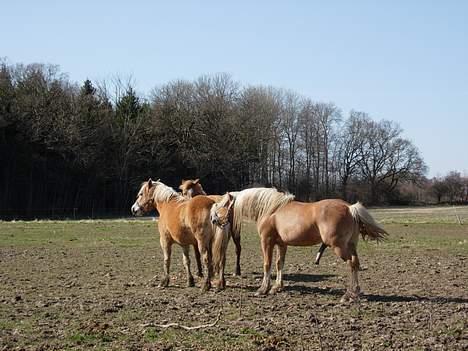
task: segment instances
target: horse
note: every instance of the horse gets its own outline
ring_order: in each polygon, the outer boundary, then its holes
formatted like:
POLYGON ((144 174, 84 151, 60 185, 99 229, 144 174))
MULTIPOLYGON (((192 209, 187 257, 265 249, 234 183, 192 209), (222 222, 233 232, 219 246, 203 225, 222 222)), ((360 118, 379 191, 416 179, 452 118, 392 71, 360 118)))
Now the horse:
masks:
POLYGON ((176 243, 183 248, 183 262, 187 276, 187 283, 189 287, 194 286, 194 280, 190 268, 189 249, 192 245, 202 258, 206 273, 201 290, 206 291, 211 288, 212 264, 220 267, 217 288, 222 290, 225 286, 224 271, 225 257, 229 235, 229 231, 213 226, 210 220, 210 211, 214 201, 206 196, 198 196, 192 199, 187 199, 175 190, 159 181, 154 181, 150 179, 142 184, 135 202, 131 208, 132 215, 141 215, 154 209, 158 211, 160 215, 158 225, 160 236, 160 243, 164 257, 164 276, 158 286, 162 288, 169 286, 169 274, 172 244, 176 243))
MULTIPOLYGON (((192 198, 198 195, 204 195, 217 202, 222 199, 222 195, 207 195, 202 186, 199 179, 193 180, 183 180, 179 188, 185 197, 192 198)), ((241 243, 240 230, 236 231, 231 227, 231 234, 233 241, 235 245, 236 258, 236 262, 234 276, 241 276, 240 258, 241 252, 241 243)))
POLYGON ((280 291, 283 287, 283 278, 282 271, 284 264, 287 246, 310 246, 322 243, 333 250, 335 254, 346 262, 350 269, 350 280, 348 288, 341 300, 342 302, 359 300, 360 288, 358 280, 359 260, 357 252, 357 246, 360 233, 364 239, 383 240, 388 234, 372 217, 366 208, 359 202, 352 205, 342 200, 336 199, 329 199, 311 203, 296 202, 293 195, 286 193, 282 193, 272 188, 251 188, 235 193, 226 193, 220 202, 213 205, 211 212, 211 219, 213 223, 223 224, 231 214, 234 230, 240 230, 243 217, 255 220, 260 237, 263 256, 263 278, 261 286, 256 292, 256 296, 280 291), (276 265, 277 273, 275 285, 270 290, 270 275, 273 250, 277 246, 277 258, 276 265))

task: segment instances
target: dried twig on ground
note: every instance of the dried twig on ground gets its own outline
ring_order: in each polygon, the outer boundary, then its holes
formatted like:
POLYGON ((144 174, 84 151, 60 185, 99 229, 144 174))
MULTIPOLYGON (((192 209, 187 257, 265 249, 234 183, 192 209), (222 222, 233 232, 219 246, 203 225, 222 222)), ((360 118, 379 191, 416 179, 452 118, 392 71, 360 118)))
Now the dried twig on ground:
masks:
POLYGON ((205 328, 214 327, 219 321, 221 316, 221 312, 220 310, 215 321, 209 324, 200 325, 194 326, 187 326, 177 323, 160 324, 148 323, 141 325, 143 327, 148 327, 167 328, 173 327, 176 328, 180 328, 186 330, 196 330, 205 328))

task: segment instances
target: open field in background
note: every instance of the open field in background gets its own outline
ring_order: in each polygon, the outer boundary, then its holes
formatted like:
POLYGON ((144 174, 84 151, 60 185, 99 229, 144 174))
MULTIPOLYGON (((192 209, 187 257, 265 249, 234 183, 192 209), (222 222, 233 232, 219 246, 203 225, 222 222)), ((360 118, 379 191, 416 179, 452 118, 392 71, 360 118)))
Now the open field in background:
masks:
POLYGON ((316 248, 288 248, 285 267, 285 290, 279 294, 259 298, 253 296, 261 280, 262 264, 258 236, 252 223, 243 227, 242 277, 230 277, 234 264, 234 250, 232 242, 229 246, 227 288, 224 292, 200 294, 199 288, 186 288, 180 248, 173 249, 171 286, 163 291, 156 287, 162 271, 162 257, 155 222, 146 220, 35 222, 0 222, 0 350, 23 349, 29 350, 106 349, 153 350, 339 350, 465 350, 468 346, 467 320, 468 314, 468 208, 455 208, 464 226, 459 224, 452 207, 440 208, 373 209, 372 213, 385 224, 390 236, 385 243, 360 242, 359 253, 364 270, 360 272, 360 284, 365 296, 358 304, 339 304, 347 278, 347 267, 327 249, 319 267, 313 264, 316 248), (191 331, 171 328, 163 329, 154 325, 175 322, 189 326, 214 322, 221 311, 220 320, 215 326, 191 331))
POLYGON ((383 223, 420 223, 435 224, 439 223, 456 224, 464 224, 468 225, 468 206, 450 206, 429 207, 408 207, 386 208, 376 208, 371 210, 372 214, 375 218, 383 223))

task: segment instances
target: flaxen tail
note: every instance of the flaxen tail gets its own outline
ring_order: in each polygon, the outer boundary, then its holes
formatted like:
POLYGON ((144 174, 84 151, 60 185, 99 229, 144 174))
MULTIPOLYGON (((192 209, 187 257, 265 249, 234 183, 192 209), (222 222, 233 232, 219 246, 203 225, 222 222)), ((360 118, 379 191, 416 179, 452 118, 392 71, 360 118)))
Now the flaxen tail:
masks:
POLYGON ((385 238, 388 234, 383 228, 383 227, 376 222, 365 207, 359 202, 349 207, 350 212, 355 222, 359 227, 359 231, 365 241, 368 238, 379 241, 385 238))
POLYGON ((225 265, 227 248, 230 236, 230 224, 222 228, 216 225, 213 225, 214 237, 213 236, 212 247, 213 269, 216 275, 219 271, 220 267, 225 265))

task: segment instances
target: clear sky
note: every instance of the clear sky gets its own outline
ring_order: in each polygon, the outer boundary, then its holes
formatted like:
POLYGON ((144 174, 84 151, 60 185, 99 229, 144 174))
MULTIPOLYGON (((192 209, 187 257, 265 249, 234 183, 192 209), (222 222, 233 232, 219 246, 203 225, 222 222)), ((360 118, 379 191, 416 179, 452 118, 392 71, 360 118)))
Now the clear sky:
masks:
POLYGON ((291 89, 317 101, 332 101, 338 105, 346 116, 351 108, 366 112, 376 119, 389 119, 399 122, 407 137, 417 145, 430 169, 429 176, 443 175, 451 170, 468 171, 468 1, 243 1, 97 1, 15 1, 2 1, 0 5, 0 57, 7 57, 11 63, 28 63, 37 62, 57 64, 75 81, 107 79, 116 74, 133 77, 139 91, 147 94, 153 87, 175 79, 194 79, 203 74, 226 72, 244 85, 259 84, 291 89))

